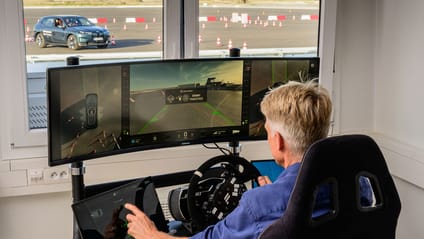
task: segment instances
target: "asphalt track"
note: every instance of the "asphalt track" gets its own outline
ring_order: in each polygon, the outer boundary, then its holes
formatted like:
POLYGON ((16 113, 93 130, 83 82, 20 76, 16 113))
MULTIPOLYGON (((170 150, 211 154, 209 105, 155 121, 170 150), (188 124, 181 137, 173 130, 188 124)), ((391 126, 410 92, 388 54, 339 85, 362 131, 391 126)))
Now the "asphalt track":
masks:
MULTIPOLYGON (((263 48, 312 47, 317 45, 318 37, 318 10, 309 8, 302 9, 298 7, 291 9, 287 7, 281 8, 245 8, 237 7, 227 8, 200 7, 199 36, 200 50, 221 50, 235 47, 252 49, 263 48), (247 14, 249 21, 244 24, 240 22, 232 22, 231 19, 234 13, 239 16, 247 14)), ((152 51, 161 51, 163 42, 162 27, 162 7, 137 7, 116 8, 102 7, 100 8, 26 8, 24 12, 25 20, 25 29, 27 37, 31 38, 33 26, 41 16, 57 14, 73 14, 82 15, 92 19, 96 19, 98 25, 108 28, 113 36, 115 44, 105 49, 89 48, 79 50, 78 53, 106 53, 152 51)), ((26 47, 27 55, 62 54, 71 54, 76 51, 63 47, 49 47, 40 49, 31 41, 26 41, 26 47)))

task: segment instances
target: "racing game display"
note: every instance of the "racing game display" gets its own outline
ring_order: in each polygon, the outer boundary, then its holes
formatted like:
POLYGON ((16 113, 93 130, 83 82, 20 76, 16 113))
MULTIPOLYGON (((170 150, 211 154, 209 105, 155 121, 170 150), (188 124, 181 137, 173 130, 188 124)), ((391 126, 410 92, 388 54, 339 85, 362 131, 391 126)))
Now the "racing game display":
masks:
POLYGON ((216 142, 266 139, 263 116, 260 111, 259 104, 265 93, 271 88, 289 81, 306 81, 318 77, 319 58, 240 58, 204 59, 157 60, 50 68, 47 70, 49 163, 50 166, 63 164, 127 152, 182 145, 216 142))
POLYGON ((296 81, 303 82, 318 79, 319 71, 319 58, 298 59, 294 58, 290 59, 290 58, 282 60, 280 59, 258 58, 260 59, 245 60, 245 67, 251 69, 248 71, 249 75, 250 90, 249 105, 249 135, 248 139, 266 139, 266 132, 264 126, 265 120, 260 110, 260 103, 266 92, 273 88, 291 81, 296 81))
POLYGON ((67 161, 80 156, 101 154, 119 148, 119 139, 121 132, 121 66, 117 65, 107 65, 109 66, 98 67, 94 66, 88 67, 70 67, 52 70, 48 71, 49 85, 48 95, 49 117, 49 157, 55 160, 67 161))
POLYGON ((150 145, 158 143, 182 143, 189 144, 193 140, 198 141, 223 138, 240 134, 242 121, 243 65, 243 60, 203 60, 199 61, 174 61, 164 65, 160 62, 151 64, 132 64, 129 68, 129 123, 123 130, 128 137, 127 144, 131 147, 135 146, 150 145))

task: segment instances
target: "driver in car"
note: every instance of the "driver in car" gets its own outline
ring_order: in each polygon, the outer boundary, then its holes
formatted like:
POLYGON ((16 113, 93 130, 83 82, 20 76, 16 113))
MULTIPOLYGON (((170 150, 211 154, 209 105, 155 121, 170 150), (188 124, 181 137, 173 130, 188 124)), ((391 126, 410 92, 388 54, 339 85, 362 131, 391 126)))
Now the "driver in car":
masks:
MULTIPOLYGON (((260 186, 247 191, 243 194, 238 206, 222 220, 195 234, 191 238, 196 239, 200 238, 219 239, 239 238, 243 239, 258 238, 262 231, 274 221, 282 216, 286 209, 290 195, 294 187, 301 161, 306 150, 312 143, 327 136, 330 125, 330 118, 332 107, 331 100, 327 91, 316 83, 311 81, 303 83, 297 82, 290 82, 269 91, 261 102, 261 111, 265 117, 265 128, 267 132, 267 140, 274 160, 285 169, 272 184, 267 176, 261 176, 257 179, 260 186)), ((157 239, 176 238, 166 233, 158 231, 153 222, 140 210, 132 204, 126 204, 125 206, 131 213, 126 216, 128 223, 128 234, 137 239, 157 239)), ((314 211, 314 216, 321 215, 329 210, 329 191, 320 190, 314 211)))
POLYGON ((61 19, 57 18, 56 20, 55 18, 55 27, 59 27, 62 26, 63 23, 61 19))

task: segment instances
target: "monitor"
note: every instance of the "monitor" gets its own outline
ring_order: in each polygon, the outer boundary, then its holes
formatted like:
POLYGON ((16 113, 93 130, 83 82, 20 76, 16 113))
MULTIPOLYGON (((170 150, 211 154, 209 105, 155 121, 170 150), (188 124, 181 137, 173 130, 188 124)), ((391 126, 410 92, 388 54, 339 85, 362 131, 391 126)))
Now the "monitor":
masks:
POLYGON ((47 69, 48 117, 48 164, 52 166, 134 151, 193 144, 216 142, 266 139, 264 120, 258 105, 265 93, 272 87, 292 80, 305 81, 318 77, 319 58, 201 58, 199 59, 157 60, 60 67, 47 69))
POLYGON ((243 60, 192 60, 186 61, 159 62, 146 64, 131 64, 122 69, 128 78, 123 78, 123 87, 129 89, 125 91, 123 98, 130 100, 123 103, 123 114, 122 131, 123 147, 139 147, 156 145, 160 146, 179 145, 206 142, 228 140, 242 133, 243 119, 247 119, 247 114, 243 115, 243 60))
POLYGON ((245 59, 245 73, 250 75, 245 77, 249 79, 249 97, 248 101, 249 115, 249 127, 248 140, 261 140, 266 139, 266 132, 264 126, 265 121, 260 109, 260 103, 266 92, 267 92, 272 88, 290 81, 298 81, 302 82, 314 80, 317 80, 319 75, 319 58, 253 58, 249 59, 245 59))
POLYGON ((243 72, 243 59, 224 59, 159 60, 125 63, 105 64, 51 68, 47 69, 48 89, 48 104, 49 162, 51 166, 133 151, 198 143, 231 141, 243 134, 247 134, 247 125, 248 112, 242 101, 248 85, 243 72))

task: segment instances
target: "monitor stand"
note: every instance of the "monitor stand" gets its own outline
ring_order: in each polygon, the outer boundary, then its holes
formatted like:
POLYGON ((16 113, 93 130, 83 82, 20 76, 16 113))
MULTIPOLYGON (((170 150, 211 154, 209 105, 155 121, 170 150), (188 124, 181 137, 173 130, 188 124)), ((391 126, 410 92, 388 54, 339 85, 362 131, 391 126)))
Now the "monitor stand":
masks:
MULTIPOLYGON (((75 162, 71 164, 71 169, 72 187, 72 191, 73 203, 77 202, 81 200, 85 197, 85 188, 84 181, 85 167, 82 162, 75 162)), ((75 218, 74 216, 73 223, 73 239, 81 239, 81 237, 77 223, 75 218)))
POLYGON ((240 141, 231 141, 228 143, 228 147, 232 150, 231 151, 234 156, 239 156, 241 150, 241 146, 239 142, 240 141))

